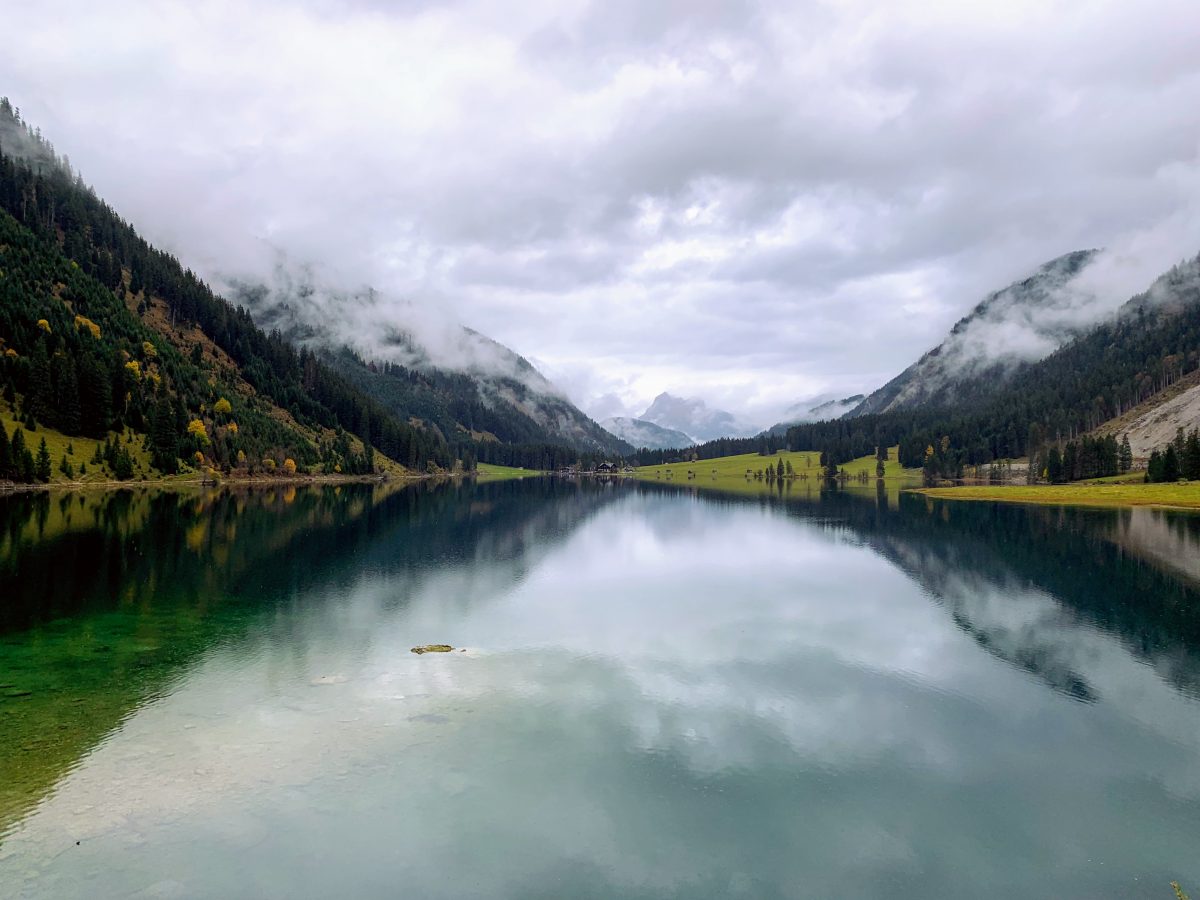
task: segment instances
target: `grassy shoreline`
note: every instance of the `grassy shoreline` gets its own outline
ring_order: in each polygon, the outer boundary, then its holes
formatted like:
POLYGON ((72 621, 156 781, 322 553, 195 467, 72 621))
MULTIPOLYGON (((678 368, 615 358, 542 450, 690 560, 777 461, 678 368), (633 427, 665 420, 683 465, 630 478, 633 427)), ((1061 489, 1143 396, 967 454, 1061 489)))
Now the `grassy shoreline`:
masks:
POLYGON ((273 486, 278 485, 379 483, 415 481, 439 478, 462 477, 462 473, 447 473, 439 475, 382 473, 371 475, 323 475, 222 477, 218 480, 192 475, 152 479, 77 481, 62 480, 45 483, 0 483, 0 497, 21 493, 63 491, 100 491, 147 487, 167 487, 273 486))
POLYGON ((1072 484, 1050 485, 971 485, 914 489, 918 494, 941 499, 1062 506, 1081 506, 1115 508, 1152 507, 1159 508, 1200 509, 1200 482, 1168 484, 1086 482, 1072 484))

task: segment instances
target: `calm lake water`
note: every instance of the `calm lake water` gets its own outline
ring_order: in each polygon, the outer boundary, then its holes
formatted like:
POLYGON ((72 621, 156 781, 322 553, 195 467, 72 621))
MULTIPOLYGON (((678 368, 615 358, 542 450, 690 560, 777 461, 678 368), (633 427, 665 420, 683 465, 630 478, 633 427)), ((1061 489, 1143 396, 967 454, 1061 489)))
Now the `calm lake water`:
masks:
POLYGON ((1149 511, 1093 512, 946 503, 871 490, 739 497, 647 485, 532 479, 519 482, 22 496, 0 499, 0 897, 391 897, 566 898, 601 897, 1172 898, 1171 879, 1200 894, 1200 517, 1149 511), (442 641, 467 651, 416 656, 411 646, 442 641))

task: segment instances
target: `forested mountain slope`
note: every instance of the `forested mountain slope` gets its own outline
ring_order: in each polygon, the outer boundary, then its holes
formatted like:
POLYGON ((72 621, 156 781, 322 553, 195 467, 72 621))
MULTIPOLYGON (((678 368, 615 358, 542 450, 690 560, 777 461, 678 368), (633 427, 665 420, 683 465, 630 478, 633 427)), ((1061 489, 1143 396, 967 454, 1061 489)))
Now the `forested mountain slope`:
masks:
MULTIPOLYGON (((248 310, 260 325, 313 352, 397 416, 434 429, 450 443, 563 444, 583 453, 619 455, 633 450, 580 411, 526 359, 496 341, 412 304, 390 303, 369 287, 355 292, 334 291, 317 284, 302 271, 278 271, 271 285, 232 280, 231 296, 248 310), (330 324, 331 310, 350 317, 358 327, 330 324)), ((504 452, 493 448, 483 448, 484 455, 504 452)))
MULTIPOLYGON (((48 425, 68 435, 101 437, 127 426, 141 433, 159 471, 174 472, 180 459, 221 470, 277 468, 288 462, 321 470, 366 471, 372 467, 373 448, 412 468, 453 465, 451 450, 435 433, 404 423, 314 356, 255 326, 248 313, 227 303, 170 255, 153 248, 60 161, 49 144, 23 124, 7 100, 0 101, 0 362, 0 390, 24 423, 48 425)), ((4 475, 27 481, 20 459, 9 460, 4 475)))
POLYGON ((1097 250, 1071 252, 1042 265, 1035 274, 989 295, 955 325, 944 341, 847 413, 850 417, 898 411, 923 406, 948 406, 979 401, 1003 387, 1024 363, 1043 358, 1083 331, 1078 308, 1087 301, 1068 289, 1068 285, 1095 257, 1097 250))
POLYGON ((1199 256, 1169 270, 1146 291, 1126 302, 1112 319, 1079 336, 1042 361, 1020 365, 1003 388, 981 403, 946 407, 931 406, 834 422, 798 426, 789 430, 787 440, 798 449, 833 447, 836 456, 854 457, 880 440, 901 445, 901 461, 908 466, 921 465, 930 450, 952 471, 955 467, 1035 454, 1050 442, 1068 441, 1093 430, 1154 397, 1200 367, 1200 260, 1199 256))

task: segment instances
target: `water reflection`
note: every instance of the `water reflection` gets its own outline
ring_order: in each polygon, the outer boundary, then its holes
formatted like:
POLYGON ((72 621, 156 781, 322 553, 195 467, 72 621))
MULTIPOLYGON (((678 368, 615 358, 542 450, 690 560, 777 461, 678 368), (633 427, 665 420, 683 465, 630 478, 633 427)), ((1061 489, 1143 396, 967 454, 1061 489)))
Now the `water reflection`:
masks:
MULTIPOLYGON (((353 883, 358 895, 471 896, 1162 896, 1171 877, 1196 883, 1200 792, 1196 586, 1173 558, 1196 543, 1195 519, 1142 511, 1117 514, 951 504, 867 490, 723 496, 669 487, 531 481, 427 488, 121 498, 122 510, 82 520, 31 503, 5 556, 15 589, 30 562, 85 558, 73 541, 118 577, 79 581, 45 613, 33 592, 14 605, 3 652, 36 677, 47 654, 60 654, 81 677, 45 691, 63 705, 37 717, 40 690, 4 703, 5 714, 38 739, 75 696, 111 709, 39 788, 57 787, 0 848, 32 875, 19 886, 31 896, 75 896, 151 889, 188 895, 330 895, 353 883), (415 658, 407 647, 444 639, 465 653, 415 658)), ((0 760, 19 758, 8 728, 0 734, 0 760)))
POLYGON ((488 583, 453 595, 459 601, 517 579, 573 525, 614 495, 541 480, 530 488, 498 483, 478 491, 470 484, 357 485, 176 491, 134 489, 103 493, 21 494, 0 500, 0 813, 0 837, 96 743, 144 703, 166 693, 192 662, 217 643, 242 635, 253 622, 273 612, 281 615, 380 571, 402 571, 420 582, 449 560, 483 562, 488 583))

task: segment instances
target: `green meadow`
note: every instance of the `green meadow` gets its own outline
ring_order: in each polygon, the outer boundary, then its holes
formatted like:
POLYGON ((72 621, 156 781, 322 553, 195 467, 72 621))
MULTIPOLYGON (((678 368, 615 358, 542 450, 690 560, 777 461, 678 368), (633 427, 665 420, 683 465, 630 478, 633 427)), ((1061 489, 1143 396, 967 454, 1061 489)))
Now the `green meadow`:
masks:
POLYGON ((924 495, 945 499, 1024 503, 1029 504, 1116 507, 1146 506, 1184 508, 1200 508, 1200 482, 1160 483, 1151 484, 1128 481, 1129 476, 1117 476, 1127 480, 1101 479, 1096 481, 1054 485, 981 485, 929 488, 920 490, 924 495))
MULTIPOLYGON (((639 467, 634 471, 638 478, 668 480, 688 479, 690 472, 696 481, 738 479, 756 481, 756 474, 766 469, 767 465, 777 466, 779 461, 790 462, 798 481, 821 481, 823 476, 817 451, 780 451, 772 456, 762 456, 756 453, 736 455, 712 459, 639 467)), ((897 448, 892 447, 885 465, 884 480, 908 480, 921 477, 920 469, 903 469, 897 460, 897 448)), ((842 465, 841 469, 853 480, 865 473, 873 481, 876 477, 876 459, 872 456, 865 456, 842 465)))
POLYGON ((477 463, 476 475, 493 480, 500 480, 512 478, 518 478, 540 474, 538 471, 521 468, 483 463, 477 463))
MULTIPOLYGON (((51 462, 52 472, 50 482, 63 484, 84 483, 100 483, 112 481, 114 477, 109 467, 102 462, 93 462, 98 447, 102 448, 104 441, 79 436, 71 437, 39 424, 34 431, 28 431, 14 417, 10 408, 0 401, 0 419, 10 442, 17 427, 22 429, 26 445, 36 458, 41 440, 45 439, 51 462), (69 479, 61 469, 61 463, 65 457, 75 474, 69 479), (86 474, 80 474, 81 464, 86 465, 86 474)), ((125 446, 133 460, 133 481, 152 477, 157 480, 163 477, 151 468, 149 452, 144 448, 141 436, 126 430, 113 435, 125 446)))

